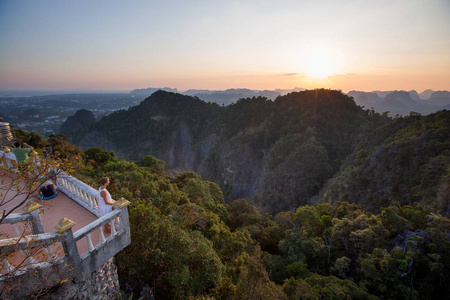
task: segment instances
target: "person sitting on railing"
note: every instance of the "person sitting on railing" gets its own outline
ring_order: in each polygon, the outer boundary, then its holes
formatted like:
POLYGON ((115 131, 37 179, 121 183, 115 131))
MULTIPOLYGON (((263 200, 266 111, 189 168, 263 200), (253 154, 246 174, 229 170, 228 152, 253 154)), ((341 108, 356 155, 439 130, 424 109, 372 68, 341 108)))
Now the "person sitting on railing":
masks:
POLYGON ((49 176, 49 180, 48 180, 43 184, 42 185, 40 189, 40 193, 39 198, 44 200, 48 200, 53 198, 57 196, 55 181, 56 183, 56 176, 53 174, 49 176))
MULTIPOLYGON (((98 182, 101 186, 99 187, 98 200, 99 209, 102 216, 103 216, 112 211, 112 205, 113 205, 115 201, 113 201, 109 192, 106 188, 109 185, 110 181, 108 177, 105 177, 98 181, 98 182)), ((106 223, 105 228, 106 232, 110 232, 111 230, 110 225, 106 223)))
POLYGON ((18 164, 20 164, 25 161, 28 160, 29 156, 28 156, 30 152, 34 149, 33 147, 26 143, 24 143, 20 144, 19 142, 15 142, 14 146, 17 147, 10 150, 13 152, 16 158, 18 164), (22 148, 22 146, 26 146, 29 148, 22 148))

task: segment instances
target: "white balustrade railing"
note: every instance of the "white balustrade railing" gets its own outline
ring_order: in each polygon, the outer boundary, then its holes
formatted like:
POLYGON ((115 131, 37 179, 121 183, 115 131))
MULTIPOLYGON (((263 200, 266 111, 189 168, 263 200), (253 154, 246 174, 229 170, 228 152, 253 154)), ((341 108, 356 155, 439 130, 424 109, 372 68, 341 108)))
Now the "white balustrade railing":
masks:
POLYGON ((91 252, 96 249, 103 244, 108 240, 112 239, 118 234, 124 231, 122 219, 123 216, 120 209, 116 209, 99 219, 94 221, 80 229, 74 233, 74 240, 78 241, 86 237, 88 248, 87 252, 79 255, 88 255, 88 252, 91 252), (98 231, 99 238, 99 242, 95 245, 94 245, 91 234, 96 231, 98 231), (109 235, 106 239, 107 232, 105 232, 105 225, 109 223, 110 229, 109 235))
MULTIPOLYGON (((5 239, 0 240, 0 290, 7 290, 6 295, 12 298, 19 298, 38 291, 43 288, 49 288, 65 280, 70 279, 80 281, 84 279, 130 243, 130 231, 127 206, 129 202, 125 200, 126 204, 120 204, 114 210, 73 233, 71 228, 66 229, 65 232, 59 232, 35 234, 5 239), (87 251, 80 253, 83 243, 78 246, 77 242, 86 239, 87 251), (52 280, 45 282, 46 286, 42 285, 42 276, 53 276, 52 280), (110 224, 110 232, 105 232, 105 224, 110 224), (55 254, 54 245, 63 250, 55 254), (16 258, 18 254, 21 258, 18 265, 16 258)), ((15 223, 19 221, 29 221, 30 217, 25 217, 24 214, 14 214, 10 220, 6 219, 6 223, 15 223)))
POLYGON ((99 210, 97 199, 98 191, 81 181, 71 176, 62 172, 57 175, 56 181, 58 189, 60 190, 70 198, 85 208, 98 217, 101 217, 101 214, 99 210))
MULTIPOLYGON (((37 210, 26 213, 14 213, 3 219, 3 224, 11 224, 16 237, 0 239, 0 291, 7 289, 7 294, 12 298, 22 297, 43 288, 48 288, 59 283, 67 278, 77 281, 83 279, 97 269, 119 251, 129 245, 131 240, 127 206, 129 202, 124 199, 119 199, 112 211, 104 216, 100 214, 97 197, 98 191, 81 181, 59 170, 56 176, 57 188, 71 199, 95 215, 99 218, 73 233, 70 227, 63 232, 44 233, 44 229, 37 210), (20 233, 16 224, 26 222, 31 225, 32 234, 28 235, 24 232, 20 233), (46 287, 42 284, 41 276, 54 278, 46 282, 46 287), (87 245, 87 251, 80 253, 81 249, 76 243, 81 240, 80 246, 87 245), (110 232, 105 232, 105 224, 109 224, 110 232), (22 258, 21 264, 17 264, 17 256, 22 258), (84 245, 83 239, 87 239, 84 245), (57 249, 55 254, 55 244, 57 249)), ((17 169, 17 164, 14 154, 0 151, 0 164, 10 169, 17 169)))
MULTIPOLYGON (((0 240, 0 256, 2 260, 0 263, 4 267, 0 271, 0 276, 9 275, 16 272, 22 273, 28 270, 48 265, 47 262, 58 262, 68 256, 70 251, 64 251, 64 256, 58 257, 53 250, 53 246, 57 243, 65 243, 64 233, 53 232, 55 233, 46 233, 14 237, 0 240), (20 269, 13 268, 14 260, 14 256, 10 254, 19 251, 25 257, 25 261, 21 264, 20 269), (33 256, 38 257, 42 257, 42 251, 48 254, 48 261, 38 261, 33 256), (11 258, 13 261, 9 262, 11 258)), ((72 234, 75 242, 66 247, 71 248, 75 247, 76 251, 71 253, 77 253, 81 258, 89 256, 90 252, 94 251, 126 230, 123 226, 124 222, 122 222, 123 214, 123 209, 115 209, 115 210, 87 225, 72 234), (84 238, 86 238, 88 247, 87 252, 80 254, 76 242, 84 238), (98 242, 94 245, 91 234, 98 229, 99 235, 98 242), (105 234, 105 224, 111 225, 111 231, 105 234)), ((23 222, 30 221, 30 218, 21 217, 23 222)), ((11 223, 6 217, 7 223, 11 223)), ((18 217, 12 216, 16 219, 18 217)))
POLYGON ((37 269, 49 266, 49 262, 45 261, 37 261, 33 256, 33 255, 42 257, 41 253, 44 251, 49 254, 49 261, 54 262, 63 262, 63 257, 57 257, 53 252, 53 245, 59 242, 60 243, 64 241, 64 235, 56 232, 52 233, 45 233, 34 235, 30 235, 5 239, 0 240, 0 256, 3 258, 1 263, 3 266, 1 271, 0 269, 0 277, 11 276, 18 276, 32 269, 37 269), (19 266, 13 267, 15 258, 13 254, 14 252, 18 252, 22 254, 25 260, 22 259, 19 266), (12 263, 8 261, 12 259, 12 263), (31 254, 32 249, 33 250, 33 254, 31 254))

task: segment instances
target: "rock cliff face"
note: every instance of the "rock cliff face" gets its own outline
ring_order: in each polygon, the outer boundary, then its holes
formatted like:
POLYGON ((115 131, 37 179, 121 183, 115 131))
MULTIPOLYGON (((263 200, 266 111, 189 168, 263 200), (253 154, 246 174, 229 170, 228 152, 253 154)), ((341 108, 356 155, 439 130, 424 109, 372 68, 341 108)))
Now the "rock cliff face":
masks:
POLYGON ((104 148, 104 150, 114 152, 117 157, 123 157, 128 160, 138 160, 148 154, 156 155, 160 159, 165 161, 168 169, 181 172, 187 170, 191 170, 198 172, 206 171, 203 166, 205 159, 217 141, 217 136, 214 134, 208 135, 201 140, 197 140, 195 144, 193 142, 194 137, 192 135, 190 129, 187 124, 181 123, 167 138, 168 142, 166 147, 158 151, 158 153, 151 152, 146 152, 145 149, 153 149, 155 143, 151 140, 145 140, 139 143, 139 146, 133 149, 123 150, 124 147, 116 144, 96 130, 88 132, 78 143, 84 150, 94 147, 104 148))
MULTIPOLYGON (((181 122, 167 138, 167 146, 159 150, 157 154, 153 153, 148 153, 156 156, 166 162, 166 168, 180 172, 192 170, 200 175, 205 179, 219 183, 224 190, 227 199, 245 198, 250 199, 256 192, 262 183, 265 173, 266 163, 262 152, 251 148, 238 139, 231 143, 219 144, 217 135, 213 133, 200 139, 194 137, 188 124, 181 122)), ((154 148, 154 143, 150 140, 143 141, 137 148, 126 151, 97 131, 93 131, 86 134, 79 144, 85 149, 93 147, 101 147, 108 151, 114 152, 117 157, 123 157, 128 160, 138 160, 144 156, 143 148, 149 149, 154 148)))
MULTIPOLYGON (((244 144, 239 140, 230 143, 218 144, 218 139, 216 134, 212 134, 205 137, 194 144, 194 138, 187 124, 181 123, 168 139, 170 142, 167 147, 158 152, 157 157, 166 162, 166 168, 174 171, 181 172, 188 170, 192 170, 200 175, 207 180, 216 182, 223 188, 226 199, 229 200, 240 198, 250 199, 259 189, 265 176, 267 164, 263 152, 255 150, 244 144)), ((134 160, 142 158, 143 154, 138 151, 125 151, 106 138, 100 135, 96 130, 87 134, 85 138, 79 144, 85 149, 93 147, 101 147, 108 151, 114 152, 117 157, 123 157, 129 160, 134 160)), ((152 142, 147 141, 142 143, 139 149, 146 148, 151 148, 152 142)))
POLYGON ((106 138, 102 136, 99 132, 94 130, 86 134, 86 135, 81 142, 80 145, 83 149, 88 149, 93 147, 97 147, 105 149, 103 150, 114 152, 117 157, 122 157, 126 158, 128 157, 127 153, 123 152, 122 150, 115 146, 113 142, 110 141, 106 138))
POLYGON ((79 300, 83 299, 102 300, 117 299, 120 293, 120 289, 117 271, 117 268, 112 258, 96 271, 93 272, 90 276, 80 283, 67 282, 52 291, 46 299, 53 300, 68 299, 79 300))
POLYGON ((176 171, 182 171, 191 169, 194 169, 194 157, 195 155, 192 143, 193 138, 192 138, 189 127, 183 122, 181 122, 173 134, 171 140, 171 145, 167 152, 161 154, 164 161, 169 165, 176 171))
POLYGON ((218 146, 211 150, 203 167, 199 170, 199 174, 217 183, 221 186, 226 199, 236 199, 240 198, 251 199, 260 188, 266 174, 267 164, 263 152, 253 149, 238 139, 218 146))

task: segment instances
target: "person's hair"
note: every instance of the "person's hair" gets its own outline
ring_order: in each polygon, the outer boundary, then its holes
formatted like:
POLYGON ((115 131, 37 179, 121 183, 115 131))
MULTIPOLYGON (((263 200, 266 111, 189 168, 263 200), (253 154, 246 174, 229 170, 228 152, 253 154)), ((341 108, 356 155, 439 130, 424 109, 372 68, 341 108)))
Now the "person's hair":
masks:
POLYGON ((15 142, 14 145, 15 147, 19 147, 22 145, 18 142, 15 142))
POLYGON ((98 184, 103 185, 108 181, 108 177, 105 177, 101 179, 98 181, 98 184))

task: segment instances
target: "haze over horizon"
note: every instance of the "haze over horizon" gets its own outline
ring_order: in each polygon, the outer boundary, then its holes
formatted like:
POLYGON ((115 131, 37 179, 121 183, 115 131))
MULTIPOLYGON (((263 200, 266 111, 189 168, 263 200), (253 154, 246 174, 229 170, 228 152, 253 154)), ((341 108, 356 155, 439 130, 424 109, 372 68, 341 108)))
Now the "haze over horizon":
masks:
POLYGON ((164 1, 135 1, 131 2, 111 1, 6 1, 0 1, 0 90, 107 90, 122 91, 150 87, 172 87, 180 90, 195 89, 223 90, 230 88, 246 88, 258 90, 288 89, 299 87, 308 89, 322 87, 347 91, 354 90, 368 91, 379 90, 450 90, 450 1, 443 0, 357 1, 341 1, 321 0, 308 3, 290 0, 272 1, 164 1))

